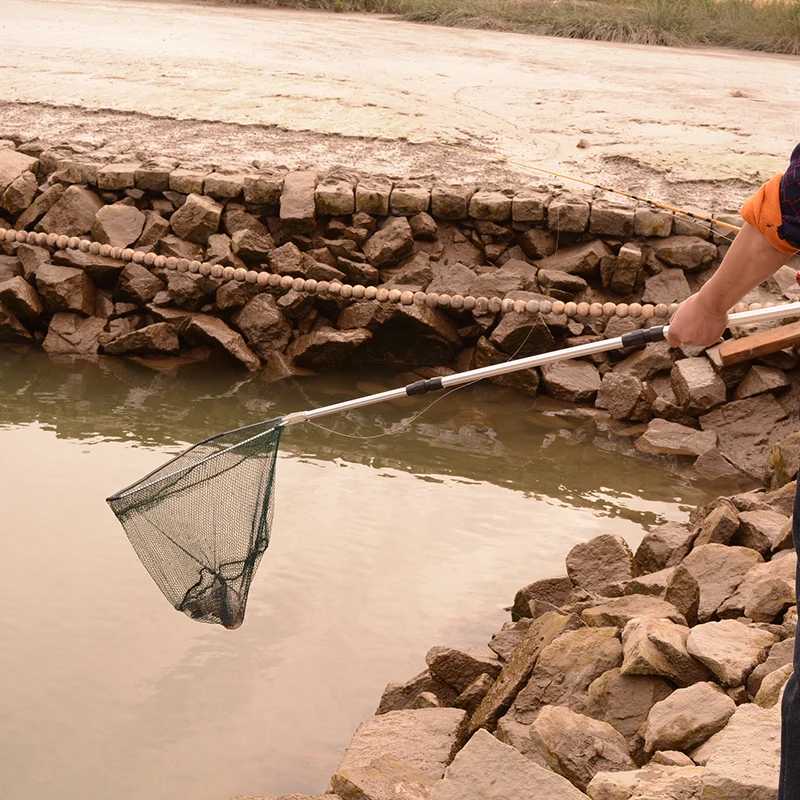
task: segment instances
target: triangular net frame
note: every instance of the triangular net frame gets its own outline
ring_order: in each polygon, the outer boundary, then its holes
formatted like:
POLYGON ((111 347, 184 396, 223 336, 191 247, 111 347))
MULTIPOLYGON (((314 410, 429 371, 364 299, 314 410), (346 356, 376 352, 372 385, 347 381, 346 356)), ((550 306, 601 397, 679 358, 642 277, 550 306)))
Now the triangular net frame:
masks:
POLYGON ((279 418, 219 434, 194 445, 133 484, 107 499, 142 563, 173 607, 200 621, 236 628, 242 623, 251 582, 269 542, 273 511, 275 472, 283 422, 279 418))

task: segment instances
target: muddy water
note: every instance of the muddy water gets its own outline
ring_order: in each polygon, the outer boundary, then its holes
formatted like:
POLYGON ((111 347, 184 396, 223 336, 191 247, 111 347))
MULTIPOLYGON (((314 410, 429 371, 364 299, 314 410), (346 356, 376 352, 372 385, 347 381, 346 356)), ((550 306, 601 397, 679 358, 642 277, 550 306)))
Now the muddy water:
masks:
MULTIPOLYGON (((111 358, 100 363, 51 360, 40 352, 0 349, 0 498, 3 557, 0 626, 0 796, 5 800, 34 800, 53 795, 65 800, 112 797, 116 800, 223 800, 236 794, 277 796, 288 791, 322 791, 359 720, 372 713, 386 682, 406 679, 424 668, 424 653, 433 644, 480 645, 502 624, 516 588, 535 579, 563 572, 563 557, 572 544, 603 532, 621 533, 634 545, 648 527, 666 520, 680 520, 709 494, 676 471, 614 451, 596 430, 545 405, 488 385, 470 387, 440 401, 398 434, 370 439, 347 438, 309 426, 294 427, 283 437, 272 542, 253 584, 245 625, 235 632, 195 623, 170 608, 143 569, 103 498, 152 469, 189 442, 250 422, 388 387, 392 377, 327 376, 277 388, 225 368, 199 365, 170 373, 111 358)), ((374 436, 417 413, 426 403, 418 398, 325 420, 325 424, 351 436, 374 436)))

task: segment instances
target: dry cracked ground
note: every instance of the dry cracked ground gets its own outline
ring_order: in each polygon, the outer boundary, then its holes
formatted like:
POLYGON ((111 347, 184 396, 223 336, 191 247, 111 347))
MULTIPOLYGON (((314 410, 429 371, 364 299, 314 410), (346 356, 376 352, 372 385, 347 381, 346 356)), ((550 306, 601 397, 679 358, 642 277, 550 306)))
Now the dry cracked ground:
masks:
POLYGON ((735 210, 756 184, 782 169, 797 138, 794 113, 800 101, 800 59, 733 51, 656 48, 415 25, 378 17, 165 2, 58 0, 4 0, 0 24, 0 135, 26 133, 55 141, 129 139, 136 147, 210 164, 259 160, 289 167, 305 165, 324 170, 333 166, 400 177, 434 176, 447 180, 537 183, 549 177, 496 161, 504 156, 670 202, 710 211, 735 210), (455 151, 430 142, 438 139, 470 149, 455 151))

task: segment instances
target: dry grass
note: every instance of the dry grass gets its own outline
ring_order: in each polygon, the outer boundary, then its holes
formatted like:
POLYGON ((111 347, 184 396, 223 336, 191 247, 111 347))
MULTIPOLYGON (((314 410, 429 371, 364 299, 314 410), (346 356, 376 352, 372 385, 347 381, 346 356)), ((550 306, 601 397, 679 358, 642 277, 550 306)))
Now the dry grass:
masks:
POLYGON ((359 12, 389 14, 409 21, 447 26, 522 32, 573 38, 671 46, 718 46, 795 55, 800 54, 800 2, 795 0, 638 0, 220 0, 229 4, 236 3, 289 8, 318 9, 337 12, 359 12))

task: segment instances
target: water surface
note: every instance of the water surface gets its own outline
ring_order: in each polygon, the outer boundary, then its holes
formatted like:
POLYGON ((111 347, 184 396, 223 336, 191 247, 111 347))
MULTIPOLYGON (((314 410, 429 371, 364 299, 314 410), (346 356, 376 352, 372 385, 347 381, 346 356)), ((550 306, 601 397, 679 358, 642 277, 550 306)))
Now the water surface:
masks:
POLYGON ((516 588, 536 579, 563 573, 563 558, 572 545, 603 532, 621 534, 635 546, 646 529, 668 520, 684 520, 691 506, 711 497, 676 469, 617 452, 590 424, 557 414, 551 404, 483 383, 454 392, 414 418, 432 399, 412 398, 320 420, 339 434, 309 425, 291 427, 282 438, 272 542, 253 583, 244 627, 234 632, 193 622, 169 606, 142 567, 104 499, 196 440, 252 422, 390 387, 397 376, 328 375, 276 386, 227 366, 203 364, 165 372, 117 358, 94 361, 55 359, 30 349, 0 348, 0 499, 3 551, 0 628, 0 798, 7 799, 224 800, 235 795, 279 796, 290 791, 323 791, 359 721, 373 713, 386 682, 407 679, 424 668, 424 654, 433 644, 483 645, 505 619, 516 588), (391 435, 380 435, 405 420, 411 424, 391 435))

